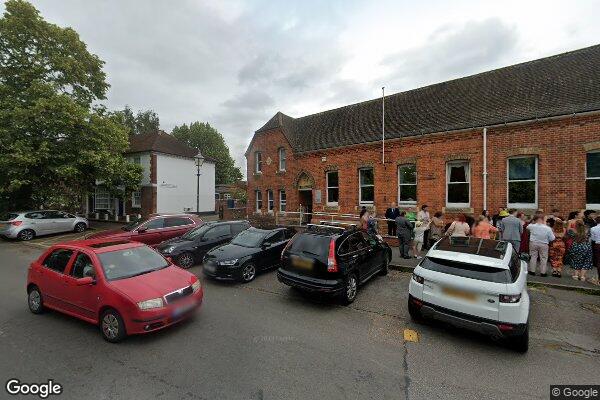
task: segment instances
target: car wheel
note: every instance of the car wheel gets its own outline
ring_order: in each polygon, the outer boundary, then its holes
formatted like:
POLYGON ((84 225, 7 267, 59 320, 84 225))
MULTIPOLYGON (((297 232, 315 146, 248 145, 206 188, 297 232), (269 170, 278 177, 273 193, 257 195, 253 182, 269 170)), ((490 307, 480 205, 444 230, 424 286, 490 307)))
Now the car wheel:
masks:
POLYGON ((81 233, 85 231, 87 227, 85 223, 81 222, 79 223, 77 223, 74 228, 74 231, 78 233, 81 233))
POLYGON ((20 231, 18 235, 18 239, 22 241, 28 241, 34 238, 35 237, 35 233, 33 230, 29 229, 25 229, 21 231, 20 231))
POLYGON ((254 264, 250 263, 247 263, 242 266, 242 270, 241 279, 243 283, 247 283, 251 281, 255 278, 256 274, 256 268, 254 264))
POLYGON ((102 313, 100 321, 100 326, 103 337, 107 342, 116 343, 122 341, 126 337, 126 333, 124 321, 120 315, 116 310, 112 309, 108 309, 102 313))
POLYGON ((342 302, 344 305, 348 305, 352 303, 355 299, 357 294, 358 287, 358 283, 357 274, 352 273, 346 278, 345 282, 344 289, 342 293, 342 302))
POLYGON ((386 253, 385 255, 385 259, 379 273, 382 276, 384 276, 388 274, 389 259, 386 253))
POLYGON ((29 290, 28 295, 28 303, 30 311, 35 314, 41 314, 44 310, 43 302, 43 298, 40 291, 38 287, 34 286, 29 290))
POLYGON ((408 304, 408 308, 409 314, 411 318, 414 322, 421 322, 423 318, 420 310, 416 308, 416 307, 409 299, 408 304))
POLYGON ((524 331, 521 335, 514 337, 511 340, 511 344, 514 349, 518 352, 522 353, 526 353, 528 351, 529 341, 529 333, 528 324, 527 324, 524 331))
POLYGON ((176 258, 176 265, 184 269, 188 269, 192 267, 194 264, 194 259, 192 254, 188 252, 184 252, 176 258))

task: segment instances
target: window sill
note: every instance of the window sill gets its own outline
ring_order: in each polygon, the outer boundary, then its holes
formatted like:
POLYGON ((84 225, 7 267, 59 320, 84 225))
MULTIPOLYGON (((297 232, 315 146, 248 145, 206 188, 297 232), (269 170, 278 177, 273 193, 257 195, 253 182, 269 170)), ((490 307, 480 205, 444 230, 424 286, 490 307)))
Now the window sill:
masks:
POLYGON ((586 209, 588 210, 590 209, 600 211, 600 204, 586 204, 586 209))
POLYGON ((445 213, 465 213, 470 214, 474 213, 474 209, 468 206, 448 205, 441 210, 445 213))
POLYGON ((516 204, 508 203, 507 206, 508 209, 515 208, 513 209, 522 210, 538 210, 538 205, 536 204, 516 204))

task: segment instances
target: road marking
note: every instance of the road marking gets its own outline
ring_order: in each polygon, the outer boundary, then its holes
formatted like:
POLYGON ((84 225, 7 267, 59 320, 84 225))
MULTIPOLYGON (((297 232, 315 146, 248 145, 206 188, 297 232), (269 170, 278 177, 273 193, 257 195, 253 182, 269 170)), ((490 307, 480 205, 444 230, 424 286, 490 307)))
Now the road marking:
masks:
POLYGON ((413 330, 409 329, 404 329, 404 340, 407 341, 414 342, 418 342, 419 340, 419 336, 417 332, 413 330))

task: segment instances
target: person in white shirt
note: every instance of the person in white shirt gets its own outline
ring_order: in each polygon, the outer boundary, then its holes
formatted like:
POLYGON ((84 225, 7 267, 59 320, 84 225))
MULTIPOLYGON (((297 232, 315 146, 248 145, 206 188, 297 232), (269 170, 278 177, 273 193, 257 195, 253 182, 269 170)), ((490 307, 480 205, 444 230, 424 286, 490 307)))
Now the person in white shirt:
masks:
POLYGON ((527 227, 530 236, 529 251, 531 259, 529 265, 529 275, 536 275, 538 259, 539 257, 539 262, 540 276, 546 277, 549 245, 555 238, 554 234, 549 226, 545 224, 543 214, 536 214, 534 222, 527 227))
POLYGON ((422 222, 426 227, 423 234, 423 248, 428 250, 429 238, 429 232, 430 234, 429 225, 431 220, 427 205, 423 204, 420 211, 417 214, 417 220, 422 222))
POLYGON ((595 267, 596 267, 598 274, 598 279, 589 281, 597 285, 600 285, 600 215, 595 218, 596 225, 590 229, 590 238, 592 243, 593 261, 595 267))

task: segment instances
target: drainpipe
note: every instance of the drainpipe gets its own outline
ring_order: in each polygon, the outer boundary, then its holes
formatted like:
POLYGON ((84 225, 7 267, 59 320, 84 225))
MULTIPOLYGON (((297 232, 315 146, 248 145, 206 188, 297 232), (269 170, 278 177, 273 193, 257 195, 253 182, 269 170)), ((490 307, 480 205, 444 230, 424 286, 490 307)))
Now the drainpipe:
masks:
POLYGON ((484 127, 483 130, 483 209, 487 211, 487 127, 484 127))

